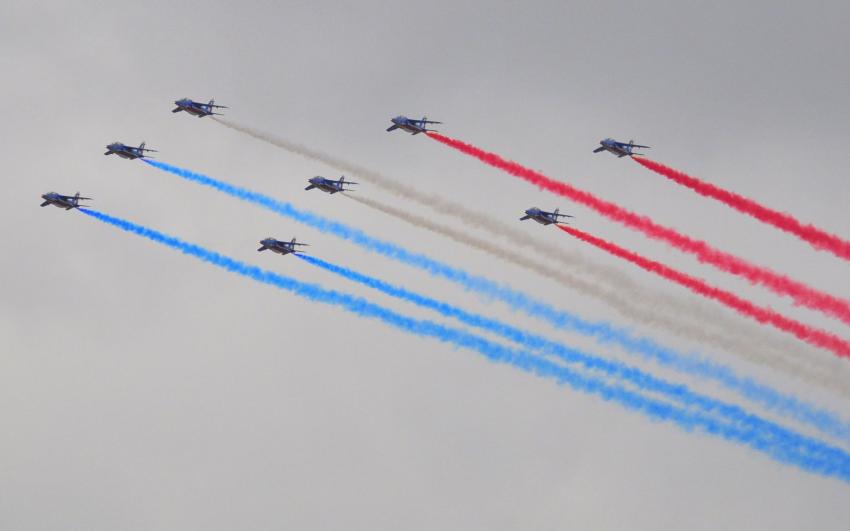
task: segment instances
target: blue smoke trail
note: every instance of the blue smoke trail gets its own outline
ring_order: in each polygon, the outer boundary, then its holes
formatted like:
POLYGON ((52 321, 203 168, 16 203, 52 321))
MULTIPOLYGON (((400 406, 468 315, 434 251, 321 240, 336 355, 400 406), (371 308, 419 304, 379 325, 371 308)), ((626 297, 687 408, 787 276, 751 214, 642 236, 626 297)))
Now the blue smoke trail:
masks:
POLYGON ((318 267, 391 296, 431 310, 469 325, 501 336, 526 348, 557 357, 569 363, 579 364, 588 369, 601 372, 608 376, 619 378, 632 383, 643 390, 661 394, 688 406, 696 406, 710 413, 716 412, 736 424, 771 429, 763 420, 748 413, 739 407, 695 393, 686 386, 673 384, 625 364, 590 355, 494 319, 470 312, 430 297, 425 296, 407 289, 309 255, 295 255, 300 259, 318 267))
POLYGON ((712 416, 680 408, 592 377, 583 376, 565 367, 525 352, 508 348, 475 335, 430 321, 413 319, 361 298, 300 281, 250 265, 140 225, 89 209, 78 209, 84 214, 105 223, 175 249, 221 268, 282 289, 312 301, 337 306, 362 317, 375 319, 406 332, 423 337, 428 337, 477 352, 492 361, 506 364, 619 404, 627 409, 640 412, 653 419, 670 422, 687 431, 698 429, 724 439, 742 444, 763 452, 780 462, 793 465, 812 473, 834 477, 850 484, 850 456, 840 449, 774 425, 768 433, 749 427, 741 427, 719 422, 712 416))
POLYGON ((681 372, 712 380, 769 409, 810 425, 827 434, 850 442, 850 426, 831 412, 807 404, 790 395, 786 395, 746 377, 739 376, 727 367, 693 355, 685 355, 663 346, 648 338, 636 337, 626 330, 616 328, 606 322, 590 322, 570 313, 533 299, 511 288, 442 263, 419 253, 413 253, 400 246, 374 238, 355 228, 309 212, 298 209, 289 203, 188 170, 155 160, 142 159, 145 163, 193 182, 207 186, 237 198, 256 204, 318 230, 352 242, 366 249, 423 270, 434 276, 441 277, 463 286, 466 290, 479 293, 523 311, 532 316, 546 321, 557 328, 568 329, 594 338, 601 343, 615 343, 625 350, 681 372))

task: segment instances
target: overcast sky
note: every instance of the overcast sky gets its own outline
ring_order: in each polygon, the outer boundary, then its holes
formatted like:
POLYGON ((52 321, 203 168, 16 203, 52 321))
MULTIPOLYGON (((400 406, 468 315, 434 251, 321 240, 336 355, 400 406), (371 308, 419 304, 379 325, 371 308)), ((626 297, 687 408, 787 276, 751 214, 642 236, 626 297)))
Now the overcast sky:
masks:
MULTIPOLYGON (((513 222, 530 205, 572 213, 578 226, 848 338, 847 327, 728 275, 423 137, 383 131, 397 113, 442 120, 441 131, 512 158, 824 290, 850 298, 849 264, 672 184, 627 160, 590 152, 607 135, 648 144, 654 158, 843 235, 850 234, 847 151, 850 146, 850 13, 845 2, 230 2, 5 2, 0 17, 3 185, 0 321, 0 530, 290 529, 849 529, 850 486, 809 474, 729 442, 680 430, 509 367, 260 285, 72 212, 37 207, 46 191, 92 196, 94 207, 293 277, 361 295, 409 315, 440 319, 311 268, 295 258, 254 252, 266 236, 307 241, 313 254, 547 334, 601 355, 621 354, 549 328, 431 277, 265 211, 132 161, 102 156, 107 142, 149 143, 160 159, 279 197, 460 267, 482 273, 590 319, 607 319, 683 349, 696 350, 850 418, 848 399, 685 340, 626 321, 610 308, 515 266, 372 211, 339 195, 303 191, 307 177, 339 173, 201 118, 170 112, 176 98, 217 99, 232 120, 320 149, 513 222)), ((648 289, 690 300, 692 295, 589 247, 586 256, 622 271, 648 289)), ((530 223, 519 227, 553 246, 582 246, 567 236, 530 223)), ((847 363, 796 344, 794 352, 820 360, 842 378, 850 379, 847 363)), ((427 214, 362 183, 359 193, 427 214)))

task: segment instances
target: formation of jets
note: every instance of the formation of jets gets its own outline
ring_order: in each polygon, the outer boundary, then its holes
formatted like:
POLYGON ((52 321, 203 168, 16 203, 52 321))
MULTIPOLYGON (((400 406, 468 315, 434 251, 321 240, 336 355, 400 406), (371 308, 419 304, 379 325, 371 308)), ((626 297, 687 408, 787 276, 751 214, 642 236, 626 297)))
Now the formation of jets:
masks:
MULTIPOLYGON (((184 98, 174 101, 175 107, 172 113, 185 112, 199 118, 212 115, 222 115, 214 110, 228 108, 217 104, 212 98, 206 103, 195 101, 188 98, 184 98)), ((346 181, 343 175, 336 181, 318 175, 309 179, 305 190, 317 189, 332 195, 339 192, 350 192, 354 190, 347 186, 359 184, 351 181, 346 181)), ((392 125, 386 131, 400 129, 414 135, 437 130, 428 128, 430 124, 441 124, 442 122, 428 120, 424 116, 420 121, 401 115, 391 119, 392 125)), ((106 146, 107 151, 103 155, 117 155, 122 158, 131 160, 149 157, 148 153, 157 151, 145 147, 145 141, 137 147, 118 142, 113 142, 106 146)), ((627 156, 638 156, 642 154, 634 151, 635 147, 647 149, 650 147, 636 144, 631 140, 627 143, 618 141, 611 138, 600 140, 600 147, 594 149, 594 153, 607 151, 621 158, 627 156)), ((50 192, 42 195, 42 207, 51 205, 68 210, 87 207, 79 201, 92 199, 80 196, 79 192, 71 196, 50 192)), ((557 208, 553 212, 544 211, 537 207, 526 209, 520 221, 531 219, 544 226, 565 223, 563 219, 574 217, 567 214, 561 214, 557 208)), ((294 237, 288 242, 269 237, 260 241, 261 246, 258 251, 268 250, 283 255, 303 252, 298 248, 309 244, 298 243, 294 237)))

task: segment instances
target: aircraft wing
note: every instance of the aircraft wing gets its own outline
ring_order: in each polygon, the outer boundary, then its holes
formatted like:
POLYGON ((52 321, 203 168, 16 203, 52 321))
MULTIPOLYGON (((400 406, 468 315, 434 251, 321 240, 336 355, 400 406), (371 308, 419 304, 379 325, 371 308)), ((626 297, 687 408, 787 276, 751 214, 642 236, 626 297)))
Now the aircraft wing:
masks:
POLYGON ((527 215, 524 216, 518 219, 521 220, 526 220, 531 218, 531 216, 527 215))
POLYGON ((593 153, 598 153, 604 151, 605 151, 606 148, 601 146, 593 150, 593 153))
POLYGON ((62 195, 58 196, 64 200, 73 200, 77 199, 82 200, 92 200, 92 198, 86 197, 81 197, 62 195))
POLYGON ((436 121, 420 120, 416 120, 416 122, 424 124, 442 124, 442 122, 436 121))
POLYGON ((650 148, 650 146, 640 145, 632 144, 631 147, 636 148, 650 148))
POLYGON ((398 128, 399 126, 397 124, 393 124, 392 126, 385 130, 388 132, 392 131, 398 128))

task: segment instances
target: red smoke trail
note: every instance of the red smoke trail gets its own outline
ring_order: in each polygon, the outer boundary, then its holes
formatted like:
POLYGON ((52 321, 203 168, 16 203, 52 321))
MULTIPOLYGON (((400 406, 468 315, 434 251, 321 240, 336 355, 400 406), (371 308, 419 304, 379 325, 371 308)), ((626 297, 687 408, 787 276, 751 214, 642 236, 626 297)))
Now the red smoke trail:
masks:
POLYGON ((760 284, 777 293, 792 297, 798 304, 818 310, 850 324, 850 302, 815 289, 789 278, 712 247, 705 242, 693 239, 674 230, 657 224, 647 217, 636 214, 613 203, 605 201, 589 193, 562 182, 556 181, 538 172, 466 143, 432 132, 427 132, 429 137, 540 187, 573 200, 590 208, 611 219, 642 232, 652 238, 664 241, 682 251, 693 254, 702 262, 710 264, 724 271, 741 276, 756 284, 760 284))
POLYGON ((728 291, 713 287, 702 280, 680 272, 658 262, 649 259, 604 240, 565 225, 557 225, 561 230, 579 239, 635 264, 644 269, 685 287, 694 292, 722 303, 740 313, 754 319, 763 324, 769 324, 781 330, 792 334, 801 340, 820 348, 826 349, 842 357, 850 357, 850 343, 828 332, 808 326, 798 321, 786 317, 769 308, 758 306, 728 291))
POLYGON ((767 208, 750 199, 698 179, 662 164, 643 157, 632 157, 635 161, 647 168, 677 183, 687 187, 704 196, 718 200, 739 211, 784 231, 795 235, 812 245, 816 249, 828 251, 845 260, 850 260, 850 242, 842 239, 812 225, 805 225, 789 214, 767 208))

